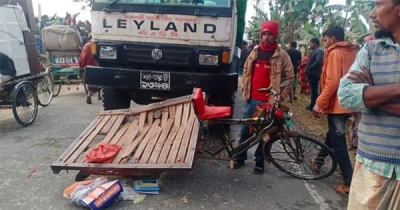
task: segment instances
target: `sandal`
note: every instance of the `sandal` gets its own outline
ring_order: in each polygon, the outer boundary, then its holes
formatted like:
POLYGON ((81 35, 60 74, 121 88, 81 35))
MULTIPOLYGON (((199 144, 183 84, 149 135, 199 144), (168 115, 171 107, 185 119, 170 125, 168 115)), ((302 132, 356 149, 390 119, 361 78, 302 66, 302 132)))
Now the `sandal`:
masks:
POLYGON ((334 189, 336 192, 342 195, 348 195, 350 191, 350 186, 341 185, 339 186, 335 186, 334 189))
POLYGON ((314 172, 319 174, 320 172, 320 168, 318 165, 317 167, 316 160, 315 158, 311 158, 310 160, 312 168, 312 169, 314 172))
POLYGON ((264 162, 260 163, 262 162, 258 163, 256 162, 253 172, 253 174, 263 174, 265 170, 264 166, 264 162))
POLYGON ((253 171, 253 174, 263 174, 264 172, 264 168, 262 167, 255 167, 253 171))

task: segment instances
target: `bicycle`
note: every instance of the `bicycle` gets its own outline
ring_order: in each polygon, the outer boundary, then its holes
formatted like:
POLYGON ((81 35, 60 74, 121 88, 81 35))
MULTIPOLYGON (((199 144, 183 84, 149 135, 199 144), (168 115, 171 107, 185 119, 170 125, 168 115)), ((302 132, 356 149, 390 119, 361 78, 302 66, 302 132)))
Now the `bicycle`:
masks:
MULTIPOLYGON (((252 147, 263 141, 263 150, 265 161, 272 164, 283 172, 297 178, 308 180, 316 180, 326 178, 333 174, 336 170, 337 164, 331 149, 323 143, 313 138, 291 130, 293 114, 287 110, 286 113, 281 107, 279 103, 280 99, 280 94, 271 88, 258 89, 259 92, 272 93, 274 97, 274 102, 270 103, 263 103, 259 105, 260 113, 257 117, 245 119, 225 119, 231 114, 231 107, 218 107, 206 106, 204 100, 202 90, 198 88, 194 90, 194 95, 193 99, 195 111, 201 124, 201 130, 206 131, 210 125, 215 125, 221 141, 223 145, 217 151, 213 152, 202 150, 202 151, 214 157, 225 149, 230 159, 230 168, 233 168, 235 158, 252 147), (226 125, 236 125, 240 125, 244 124, 249 125, 253 128, 254 134, 248 139, 238 146, 233 146, 235 140, 229 139, 228 135, 225 129, 226 125), (319 168, 315 168, 316 164, 319 168)), ((289 80, 282 83, 281 88, 284 88, 291 84, 289 80)))

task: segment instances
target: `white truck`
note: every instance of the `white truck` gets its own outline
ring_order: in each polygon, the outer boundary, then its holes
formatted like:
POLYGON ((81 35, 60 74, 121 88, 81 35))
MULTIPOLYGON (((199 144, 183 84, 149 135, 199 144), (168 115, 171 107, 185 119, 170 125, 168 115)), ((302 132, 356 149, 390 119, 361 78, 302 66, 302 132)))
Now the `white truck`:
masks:
POLYGON ((103 92, 103 101, 105 110, 128 108, 132 99, 138 104, 145 104, 158 99, 165 99, 190 94, 194 87, 200 87, 207 93, 209 104, 234 106, 234 96, 238 86, 238 76, 240 49, 236 47, 237 27, 237 19, 236 0, 94 0, 92 7, 92 34, 93 38, 92 51, 98 62, 98 67, 87 67, 85 71, 85 83, 104 87, 103 92))

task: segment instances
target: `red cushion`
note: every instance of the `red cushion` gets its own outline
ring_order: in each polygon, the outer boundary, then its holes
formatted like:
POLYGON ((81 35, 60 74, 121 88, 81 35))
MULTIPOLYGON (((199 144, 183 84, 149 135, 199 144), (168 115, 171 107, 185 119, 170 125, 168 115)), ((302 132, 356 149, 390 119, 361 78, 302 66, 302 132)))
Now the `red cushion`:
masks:
POLYGON ((221 118, 227 117, 231 115, 232 109, 231 107, 226 107, 210 106, 206 106, 204 101, 202 89, 200 88, 195 88, 194 92, 193 101, 195 105, 196 111, 198 116, 201 120, 205 120, 221 118))
POLYGON ((221 118, 227 117, 231 115, 232 108, 230 107, 209 106, 205 106, 204 112, 203 115, 199 115, 200 119, 205 120, 221 118))
POLYGON ((194 93, 193 99, 195 106, 197 114, 200 116, 204 114, 205 104, 203 96, 203 93, 201 88, 195 88, 194 93))

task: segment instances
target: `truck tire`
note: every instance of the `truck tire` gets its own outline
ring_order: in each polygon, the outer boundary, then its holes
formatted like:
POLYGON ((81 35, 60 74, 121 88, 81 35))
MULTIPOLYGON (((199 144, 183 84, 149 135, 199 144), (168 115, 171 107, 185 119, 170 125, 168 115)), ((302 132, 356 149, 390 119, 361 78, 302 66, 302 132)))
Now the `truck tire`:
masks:
POLYGON ((104 88, 103 91, 103 96, 102 98, 104 110, 124 109, 129 108, 130 108, 131 100, 129 94, 125 91, 120 89, 110 88, 104 88))

